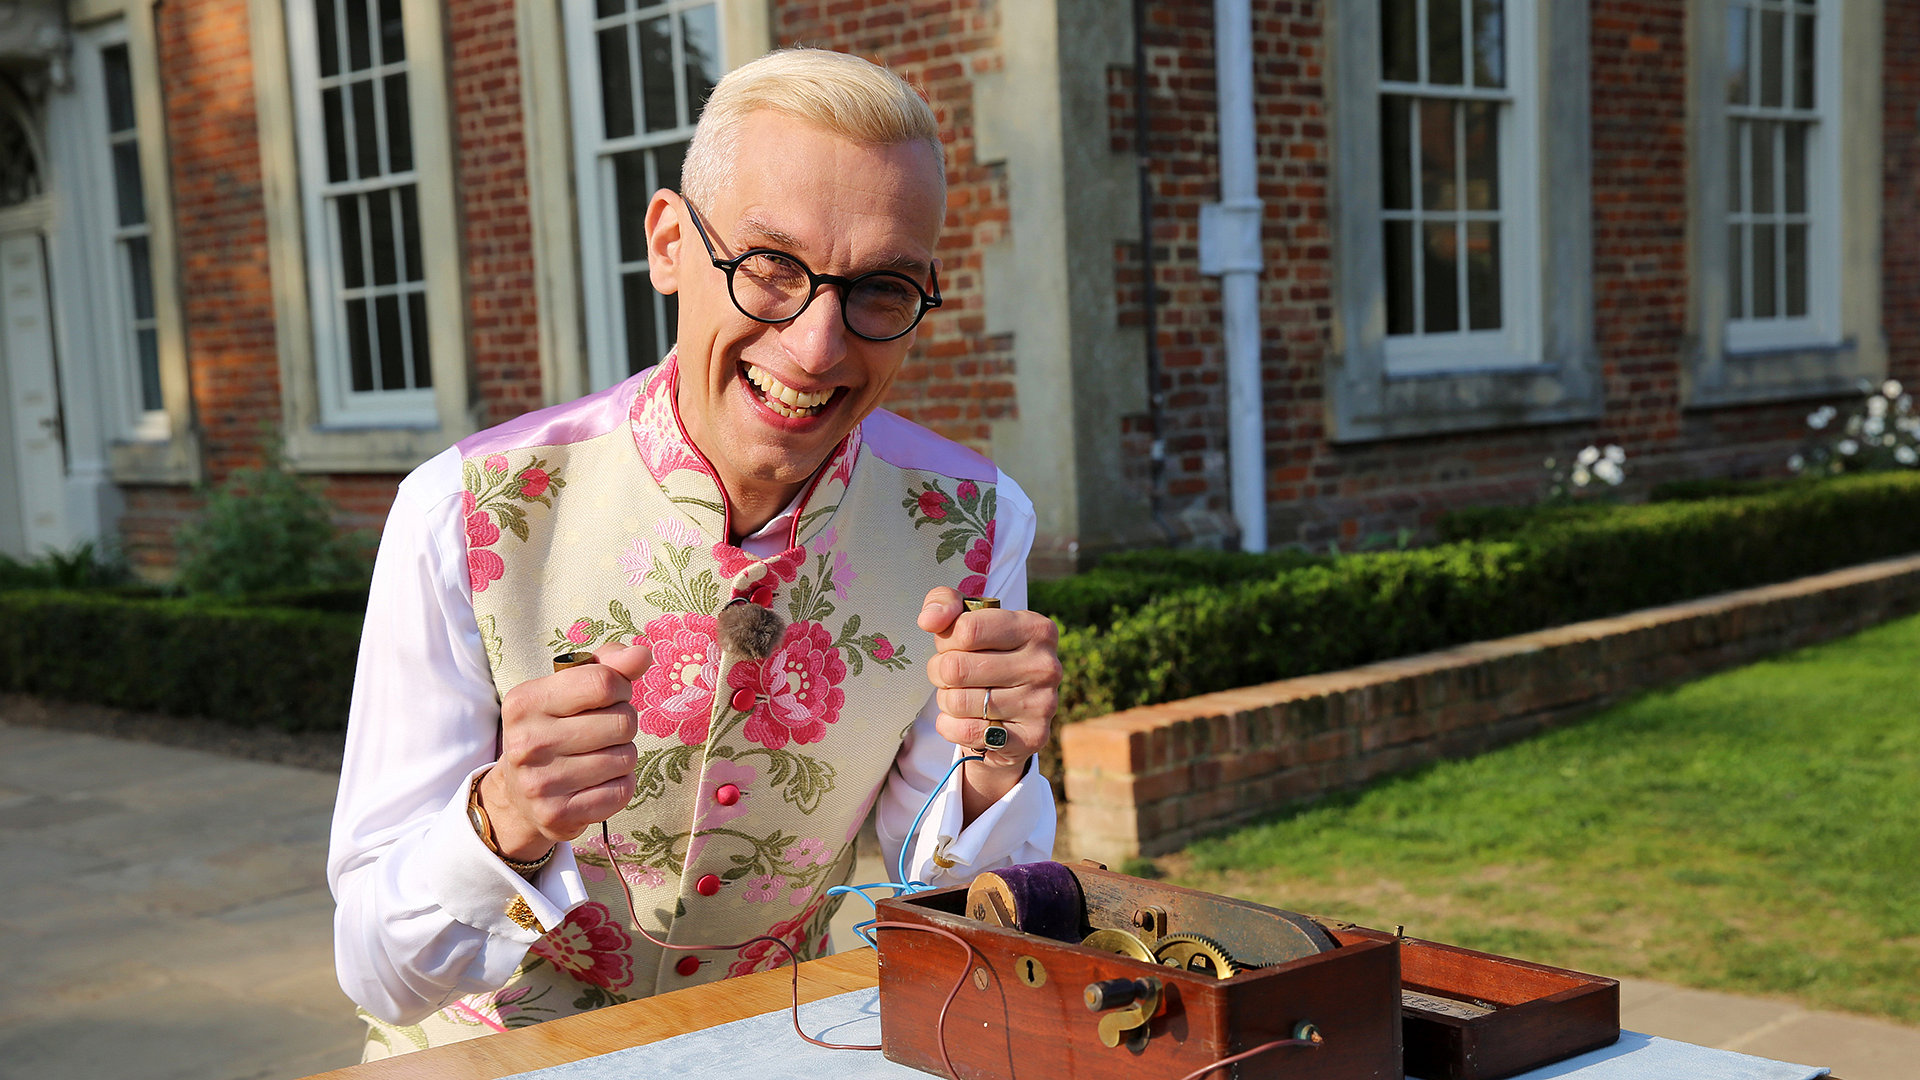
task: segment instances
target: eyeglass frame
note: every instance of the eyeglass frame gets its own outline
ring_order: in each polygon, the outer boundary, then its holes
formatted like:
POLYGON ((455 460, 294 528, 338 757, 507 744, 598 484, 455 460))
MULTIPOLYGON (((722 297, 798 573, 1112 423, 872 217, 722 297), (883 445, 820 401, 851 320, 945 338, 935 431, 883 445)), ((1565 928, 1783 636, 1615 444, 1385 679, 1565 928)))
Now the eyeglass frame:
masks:
POLYGON ((754 247, 731 259, 720 259, 700 220, 701 214, 682 193, 680 197, 714 267, 726 273, 729 299, 740 313, 757 322, 772 325, 789 322, 799 317, 811 305, 822 285, 838 285, 842 291, 841 316, 847 331, 865 341, 880 343, 896 340, 914 331, 929 311, 943 305, 938 283, 937 265, 929 265, 931 294, 909 275, 896 270, 876 270, 852 277, 817 273, 799 257, 776 248, 754 247), (756 255, 770 255, 789 261, 808 276, 809 292, 799 308, 790 315, 780 318, 766 318, 753 314, 742 305, 734 290, 735 273, 744 261, 756 255), (849 306, 845 301, 858 283, 876 277, 891 277, 907 282, 920 298, 919 310, 905 328, 888 337, 872 337, 853 327, 849 306))

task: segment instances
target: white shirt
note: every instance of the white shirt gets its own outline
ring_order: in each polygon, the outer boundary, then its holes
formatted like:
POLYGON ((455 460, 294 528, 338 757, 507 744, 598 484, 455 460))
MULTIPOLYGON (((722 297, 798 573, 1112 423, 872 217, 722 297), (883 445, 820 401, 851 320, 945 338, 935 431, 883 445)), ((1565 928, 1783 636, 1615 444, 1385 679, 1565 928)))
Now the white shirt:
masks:
MULTIPOLYGON (((507 918, 505 911, 518 895, 543 927, 552 928, 587 898, 571 846, 563 843, 531 883, 508 868, 479 840, 465 812, 469 783, 498 759, 499 705, 469 592, 460 454, 450 447, 402 481, 382 535, 358 662, 328 862, 328 878, 336 902, 335 947, 338 978, 348 997, 391 1024, 415 1023, 459 996, 502 986, 539 935, 507 918)), ((927 807, 906 871, 930 885, 953 884, 999 866, 1048 859, 1054 839, 1055 811, 1050 785, 1035 767, 1004 797, 965 826, 958 777, 927 802, 962 750, 937 735, 936 708, 931 687, 876 802, 877 830, 891 875, 915 816, 927 807)), ((985 591, 1011 609, 1026 607, 1026 558, 1037 528, 1032 502, 1009 477, 999 474, 994 547, 985 591)), ((741 544, 761 558, 779 553, 795 506, 741 544)), ((917 609, 923 598, 902 596, 899 603, 917 609)))

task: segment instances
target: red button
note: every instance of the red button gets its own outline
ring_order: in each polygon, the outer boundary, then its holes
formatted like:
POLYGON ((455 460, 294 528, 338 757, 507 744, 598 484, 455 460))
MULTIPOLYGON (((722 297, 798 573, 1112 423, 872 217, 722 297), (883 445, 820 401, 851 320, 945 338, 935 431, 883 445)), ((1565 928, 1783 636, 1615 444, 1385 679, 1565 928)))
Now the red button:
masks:
POLYGON ((721 889, 721 881, 716 875, 708 874, 698 880, 695 887, 697 892, 704 896, 710 897, 715 895, 721 889))
POLYGON ((701 966, 701 961, 696 957, 691 955, 681 956, 675 965, 675 969, 679 975, 689 977, 695 974, 701 966))
POLYGON ((771 587, 763 584, 754 589, 750 598, 754 604, 764 607, 770 607, 773 601, 773 591, 771 587))
POLYGON ((741 688, 736 691, 732 698, 732 705, 735 711, 744 712, 751 711, 755 703, 755 695, 751 689, 741 688))
POLYGON ((724 806, 731 806, 736 804, 740 797, 740 789, 735 785, 730 783, 721 785, 715 790, 714 797, 716 802, 724 806))

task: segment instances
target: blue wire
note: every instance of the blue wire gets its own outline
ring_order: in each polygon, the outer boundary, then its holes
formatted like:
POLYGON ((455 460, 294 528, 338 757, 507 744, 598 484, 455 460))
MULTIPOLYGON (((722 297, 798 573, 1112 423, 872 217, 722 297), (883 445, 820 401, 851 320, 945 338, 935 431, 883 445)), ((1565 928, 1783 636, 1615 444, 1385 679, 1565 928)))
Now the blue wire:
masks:
MULTIPOLYGON (((933 790, 917 815, 903 841, 896 867, 898 877, 906 879, 906 857, 926 813, 957 770, 968 761, 984 760, 984 756, 975 755, 962 757, 954 763, 933 790)), ((827 895, 854 895, 867 902, 877 912, 877 904, 864 890, 879 888, 891 888, 896 896, 924 890, 929 887, 926 883, 915 880, 833 886, 827 890, 827 895)), ((877 946, 869 930, 865 929, 877 923, 877 918, 857 923, 853 928, 872 948, 877 946)))

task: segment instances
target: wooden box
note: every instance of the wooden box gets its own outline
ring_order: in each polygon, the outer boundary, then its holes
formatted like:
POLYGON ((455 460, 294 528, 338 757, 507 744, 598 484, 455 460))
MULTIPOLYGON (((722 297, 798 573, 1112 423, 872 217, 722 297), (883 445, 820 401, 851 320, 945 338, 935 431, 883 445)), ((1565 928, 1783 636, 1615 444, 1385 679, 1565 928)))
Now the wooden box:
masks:
MULTIPOLYGON (((1619 1036, 1619 988, 1615 980, 1424 940, 1401 938, 1400 963, 1403 988, 1402 1030, 1406 1073, 1421 1080, 1497 1080, 1616 1042, 1619 1036)), ((1336 939, 1375 932, 1329 926, 1336 939)))
MULTIPOLYGON (((1304 1021, 1318 1031, 1318 1044, 1275 1048, 1208 1076, 1292 1080, 1397 1080, 1401 1078, 1399 946, 1393 936, 1354 927, 1342 931, 1338 948, 1222 979, 994 926, 965 917, 966 887, 954 887, 880 901, 877 931, 882 1042, 885 1057, 923 1071, 947 1076, 940 1043, 961 1080, 1065 1080, 1078 1077, 1180 1077, 1231 1055, 1293 1036, 1304 1021), (1109 1046, 1099 1036, 1100 1014, 1090 1011, 1084 996, 1090 982, 1149 977, 1161 980, 1162 999, 1145 1026, 1145 1044, 1109 1046), (934 927, 956 934, 974 949, 963 961, 960 944, 936 933, 888 927, 889 923, 934 927)), ((1088 866, 1075 866, 1092 928, 1129 929, 1143 912, 1157 912, 1167 933, 1204 933, 1237 957, 1258 958, 1264 941, 1295 916, 1246 902, 1138 879, 1088 866)))

